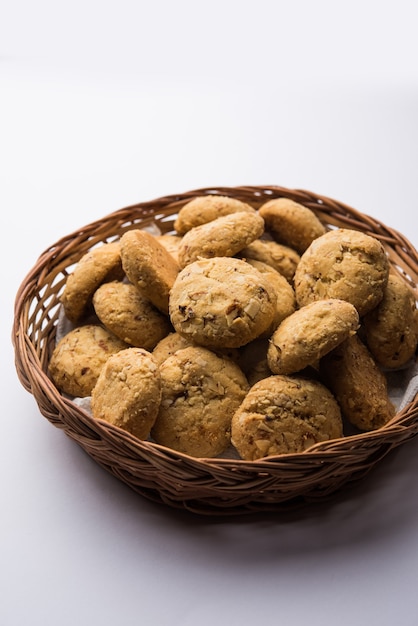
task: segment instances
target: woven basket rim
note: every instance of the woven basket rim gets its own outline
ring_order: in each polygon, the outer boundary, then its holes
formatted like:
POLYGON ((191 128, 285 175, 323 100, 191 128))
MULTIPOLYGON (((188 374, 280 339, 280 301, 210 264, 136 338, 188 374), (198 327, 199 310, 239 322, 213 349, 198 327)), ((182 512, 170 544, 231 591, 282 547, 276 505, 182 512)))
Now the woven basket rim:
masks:
MULTIPOLYGON (((270 477, 276 469, 281 473, 285 468, 297 466, 309 462, 320 466, 325 458, 337 464, 345 456, 355 455, 356 446, 378 445, 381 450, 375 451, 376 461, 388 451, 418 433, 418 394, 384 426, 375 431, 355 434, 330 441, 318 443, 302 453, 276 455, 253 461, 225 458, 195 458, 148 441, 141 442, 133 436, 108 423, 93 419, 89 413, 59 392, 47 376, 47 344, 52 341, 56 329, 57 312, 48 319, 50 300, 57 306, 57 295, 64 285, 67 269, 81 257, 80 242, 88 248, 118 235, 109 233, 109 225, 125 228, 133 228, 156 222, 169 231, 179 207, 196 195, 216 194, 251 199, 254 206, 260 205, 273 197, 289 197, 311 208, 330 225, 358 229, 379 238, 391 256, 391 264, 408 283, 418 301, 418 252, 404 235, 369 216, 345 204, 309 191, 276 186, 256 186, 239 187, 207 187, 142 202, 119 209, 62 237, 42 253, 19 287, 15 301, 15 315, 12 336, 17 374, 24 387, 34 396, 43 415, 74 439, 91 454, 95 454, 94 446, 103 441, 106 448, 123 449, 122 466, 118 471, 123 472, 123 454, 130 451, 133 457, 139 454, 155 456, 150 463, 158 469, 160 463, 165 472, 169 464, 186 465, 199 473, 200 481, 205 471, 212 477, 215 470, 259 476, 266 472, 270 477), (32 311, 35 299, 36 314, 32 311)), ((250 487, 244 483, 240 489, 248 492, 248 504, 237 504, 239 510, 254 510, 250 487)), ((200 503, 194 508, 205 510, 203 485, 202 494, 194 499, 200 503)), ((155 497, 175 506, 175 497, 160 495, 155 497)), ((144 485, 137 490, 151 497, 144 485)), ((207 505, 211 511, 218 507, 212 503, 207 505)), ((229 505, 219 502, 219 508, 224 509, 229 505)), ((259 503, 259 507, 265 509, 267 505, 259 503)), ((180 498, 180 506, 187 506, 180 498)), ((118 476, 129 483, 127 477, 118 476)))

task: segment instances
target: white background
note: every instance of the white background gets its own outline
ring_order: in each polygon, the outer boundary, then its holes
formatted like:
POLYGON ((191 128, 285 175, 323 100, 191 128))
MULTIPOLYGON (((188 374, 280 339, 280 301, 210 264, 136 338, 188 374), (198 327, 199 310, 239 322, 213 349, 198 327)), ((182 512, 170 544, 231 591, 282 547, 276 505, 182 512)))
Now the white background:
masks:
POLYGON ((152 504, 103 471, 73 443, 41 416, 31 395, 24 391, 16 377, 10 338, 15 292, 41 252, 62 236, 114 210, 133 203, 204 186, 259 184, 304 188, 343 201, 405 233, 417 247, 418 93, 418 51, 414 2, 326 1, 184 1, 74 0, 70 2, 11 0, 2 3, 0 23, 0 204, 2 211, 1 280, 1 410, 0 623, 5 626, 130 625, 280 624, 413 626, 418 621, 418 440, 394 451, 359 485, 300 519, 284 520, 276 515, 210 520, 152 504))

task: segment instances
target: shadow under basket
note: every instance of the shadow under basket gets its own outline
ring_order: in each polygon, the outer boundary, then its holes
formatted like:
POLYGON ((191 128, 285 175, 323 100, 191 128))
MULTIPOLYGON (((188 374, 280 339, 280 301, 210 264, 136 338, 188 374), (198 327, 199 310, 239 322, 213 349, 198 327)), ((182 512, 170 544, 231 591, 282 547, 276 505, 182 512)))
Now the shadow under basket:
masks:
POLYGON ((274 198, 285 197, 296 201, 313 210, 325 225, 360 230, 379 239, 385 247, 391 264, 418 296, 418 253, 404 236, 375 220, 340 202, 302 190, 292 190, 276 186, 266 187, 207 188, 164 197, 121 209, 62 238, 43 253, 20 287, 16 297, 13 336, 17 374, 24 388, 33 395, 42 414, 54 425, 62 429, 100 465, 143 496, 170 506, 208 515, 227 515, 265 511, 288 511, 298 505, 324 500, 348 483, 362 477, 392 449, 418 434, 418 395, 411 401, 385 426, 377 430, 317 444, 303 453, 275 456, 256 461, 224 459, 196 459, 156 444, 139 440, 119 428, 98 420, 60 393, 47 375, 48 363, 54 344, 60 309, 60 297, 68 275, 82 256, 95 245, 117 239, 128 230, 156 225, 163 234, 172 231, 174 220, 180 208, 195 196, 207 194, 230 195, 256 207, 274 198))

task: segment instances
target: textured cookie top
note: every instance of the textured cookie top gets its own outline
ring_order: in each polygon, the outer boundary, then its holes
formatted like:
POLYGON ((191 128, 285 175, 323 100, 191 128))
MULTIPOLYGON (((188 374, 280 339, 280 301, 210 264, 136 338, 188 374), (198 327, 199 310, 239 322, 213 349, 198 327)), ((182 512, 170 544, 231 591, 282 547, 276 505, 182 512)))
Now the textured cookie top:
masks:
POLYGON ((306 367, 315 364, 320 358, 333 349, 359 328, 359 316, 354 306, 348 302, 336 299, 327 299, 314 302, 303 307, 287 317, 283 321, 272 335, 267 355, 269 366, 273 373, 280 374, 289 374, 300 371, 306 367))
POLYGON ((300 253, 304 252, 312 242, 312 241, 326 232, 326 228, 317 217, 312 210, 290 199, 284 198, 270 200, 260 208, 259 212, 265 221, 266 227, 273 235, 277 241, 293 248, 300 253))
POLYGON ((375 362, 367 348, 355 334, 347 339, 331 352, 324 356, 320 363, 320 372, 327 386, 331 389, 338 401, 344 416, 351 424, 364 431, 374 430, 384 425, 396 413, 388 395, 386 378, 375 362))
POLYGON ((418 313, 414 294, 405 282, 396 274, 390 274, 381 302, 363 318, 366 331, 367 344, 373 356, 382 367, 393 368, 402 367, 413 357, 417 347, 418 337, 418 313))
POLYGON ((49 373, 56 386, 62 391, 74 397, 86 397, 90 395, 104 364, 111 355, 127 347, 127 345, 110 332, 98 325, 90 324, 78 327, 71 331, 60 340, 53 351, 49 364, 49 373))
POLYGON ((97 289, 93 297, 93 306, 98 317, 105 327, 125 342, 133 346, 140 347, 150 350, 166 335, 170 332, 171 328, 168 318, 152 305, 150 301, 142 295, 133 284, 113 281, 102 285, 97 289))
POLYGON ((297 302, 301 307, 313 301, 328 298, 339 298, 352 303, 357 308, 360 317, 375 307, 383 297, 383 292, 388 279, 389 263, 382 244, 375 238, 358 231, 347 229, 339 229, 328 232, 315 240, 303 254, 295 273, 294 284, 297 302))
POLYGON ((273 455, 302 452, 318 442, 342 437, 342 421, 339 406, 330 391, 319 382, 298 377, 278 376, 271 376, 260 381, 253 386, 232 419, 231 440, 243 459, 253 460, 273 455))
POLYGON ((120 241, 122 264, 125 272, 131 283, 135 285, 162 313, 168 313, 168 305, 169 293, 179 270, 176 260, 156 238, 146 231, 137 229, 125 232, 120 241))
POLYGON ((217 218, 206 224, 193 228, 185 234, 179 246, 178 255, 179 263, 182 268, 199 258, 211 258, 221 256, 233 256, 253 241, 262 235, 264 231, 264 220, 255 212, 239 212, 217 218))
POLYGON ((195 346, 176 351, 159 366, 162 384, 162 398, 159 413, 151 434, 156 442, 196 457, 213 457, 222 453, 230 445, 230 429, 232 416, 248 390, 248 382, 239 367, 227 358, 223 358, 204 348, 195 346))
POLYGON ((215 348, 234 348, 244 345, 267 330, 273 321, 276 311, 276 295, 266 276, 244 261, 234 258, 218 257, 213 259, 203 259, 190 264, 180 272, 171 290, 170 303, 170 318, 176 331, 197 344, 215 348))
POLYGON ((161 399, 161 382, 157 365, 149 352, 139 348, 129 348, 109 357, 102 369, 96 384, 92 392, 91 405, 93 416, 97 419, 102 419, 131 433, 140 439, 146 439, 156 419, 161 399))
POLYGON ((64 290, 61 299, 66 315, 71 322, 76 323, 82 318, 90 302, 94 292, 104 281, 109 280, 121 279, 124 274, 122 267, 119 242, 112 242, 94 248, 83 256, 78 263, 72 273, 68 276, 64 290))
POLYGON ((175 231, 180 234, 184 234, 195 227, 209 222, 222 216, 237 212, 255 212, 255 209, 246 203, 230 197, 218 195, 206 195, 199 196, 190 201, 181 208, 174 224, 175 231))

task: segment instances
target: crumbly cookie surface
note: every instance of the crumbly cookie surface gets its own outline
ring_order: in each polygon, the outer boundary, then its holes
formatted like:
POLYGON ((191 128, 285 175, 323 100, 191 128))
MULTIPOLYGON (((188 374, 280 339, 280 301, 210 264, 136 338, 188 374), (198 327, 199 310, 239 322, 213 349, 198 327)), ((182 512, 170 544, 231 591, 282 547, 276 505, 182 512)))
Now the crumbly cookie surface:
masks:
POLYGON ((418 316, 414 294, 401 277, 393 273, 389 277, 384 293, 383 298, 376 308, 369 312, 364 318, 364 324, 366 332, 366 340, 369 349, 379 365, 388 368, 398 368, 404 366, 414 355, 417 348, 418 336, 418 316))
POLYGON ((170 303, 170 318, 176 331, 193 342, 211 348, 234 348, 242 346, 263 333, 271 324, 276 313, 277 298, 274 290, 264 275, 244 261, 234 258, 219 257, 211 259, 202 259, 186 266, 179 274, 171 290, 170 303))
POLYGON ((162 389, 162 398, 158 416, 151 432, 152 436, 157 443, 195 457, 215 457, 225 451, 230 444, 231 419, 235 411, 242 401, 248 389, 248 382, 239 367, 228 359, 217 356, 209 350, 199 347, 189 347, 177 351, 163 362, 160 366, 162 389))
POLYGON ((232 418, 231 433, 232 442, 244 460, 255 460, 268 456, 302 452, 319 442, 341 437, 343 433, 341 413, 337 402, 329 390, 319 382, 298 377, 280 376, 271 376, 260 381, 252 387, 232 418))
POLYGON ((96 383, 101 370, 108 358, 113 354, 127 348, 126 344, 110 332, 98 325, 90 324, 73 329, 59 341, 53 351, 49 364, 49 374, 57 387, 65 393, 74 397, 89 397, 93 388, 96 383))
POLYGON ((347 301, 335 299, 326 299, 314 302, 299 309, 283 320, 271 337, 267 355, 269 367, 276 374, 289 374, 297 372, 310 365, 314 365, 320 358, 333 349, 359 328, 359 318, 356 308, 347 301))
POLYGON ((209 222, 222 216, 237 212, 249 212, 254 213, 255 209, 248 204, 237 199, 226 196, 218 195, 206 195, 199 196, 191 200, 181 208, 175 221, 174 227, 178 234, 184 234, 193 228, 209 222))
POLYGON ((321 222, 312 210, 299 203, 287 198, 272 199, 266 203, 260 208, 259 212, 265 221, 266 227, 278 242, 295 249, 300 253, 304 252, 312 242, 312 241, 326 232, 326 228, 321 222))
POLYGON ((180 243, 182 238, 178 235, 172 234, 161 234, 156 237, 158 242, 171 254, 178 264, 178 251, 180 243))
POLYGON ((167 316, 163 314, 151 304, 149 300, 143 296, 135 286, 130 283, 118 282, 114 281, 100 286, 96 291, 93 297, 93 306, 98 317, 104 326, 114 334, 128 344, 148 350, 152 350, 159 341, 169 333, 172 327, 167 316))
POLYGON ((320 371, 326 384, 334 394, 338 401, 344 416, 351 424, 363 431, 368 431, 376 429, 386 424, 395 413, 395 409, 390 400, 388 395, 386 379, 369 352, 357 335, 353 335, 320 360, 320 371))
POLYGON ((272 267, 286 278, 292 284, 296 268, 300 260, 300 255, 293 249, 289 247, 268 239, 257 239, 240 251, 240 256, 249 260, 254 260, 266 263, 272 267))
POLYGON ((170 290, 178 273, 179 268, 175 259, 157 239, 146 231, 135 229, 124 233, 120 241, 122 265, 129 280, 134 285, 163 313, 168 314, 168 303, 170 290))
POLYGON ((129 432, 140 439, 146 439, 149 435, 158 413, 161 399, 161 383, 158 368, 150 353, 144 349, 131 347, 109 357, 101 371, 96 384, 92 390, 91 405, 93 417, 97 419, 102 419, 129 432))
POLYGON ((95 291, 104 281, 111 280, 119 280, 123 278, 124 273, 122 268, 120 252, 119 242, 110 242, 92 249, 82 257, 75 267, 74 271, 68 276, 61 300, 63 306, 67 317, 72 323, 78 323, 85 313, 88 306, 95 291))
POLYGON ((253 241, 261 236, 264 231, 264 220, 255 212, 238 212, 220 217, 200 226, 196 226, 184 235, 179 246, 178 255, 179 263, 182 268, 199 258, 210 258, 224 256, 232 257, 253 241))
POLYGON ((316 239, 302 255, 294 276, 294 287, 298 304, 302 306, 316 300, 327 298, 336 298, 346 300, 354 305, 362 316, 375 307, 383 297, 383 292, 388 280, 389 268, 389 263, 382 244, 375 238, 358 231, 347 229, 338 229, 329 232, 316 239))

